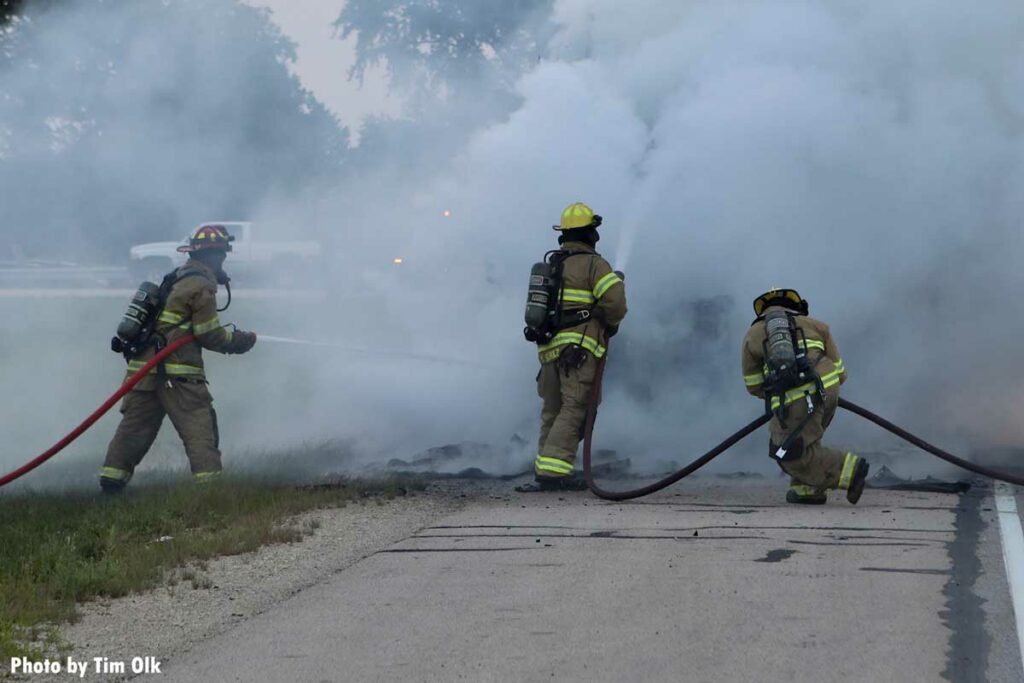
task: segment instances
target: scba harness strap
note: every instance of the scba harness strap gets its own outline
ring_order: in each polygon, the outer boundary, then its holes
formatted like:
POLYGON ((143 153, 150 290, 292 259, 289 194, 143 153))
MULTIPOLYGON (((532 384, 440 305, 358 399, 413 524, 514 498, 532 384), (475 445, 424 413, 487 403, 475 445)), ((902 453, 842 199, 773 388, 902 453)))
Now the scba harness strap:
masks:
POLYGON ((772 447, 771 456, 780 461, 799 458, 801 449, 793 448, 801 434, 827 399, 823 381, 808 357, 808 344, 803 331, 796 323, 794 315, 787 311, 773 311, 757 319, 765 322, 765 340, 763 344, 765 387, 765 408, 766 414, 775 416, 785 430, 788 405, 793 402, 791 395, 794 389, 811 385, 803 394, 802 398, 807 402, 807 414, 779 447, 772 447))
POLYGON ((542 262, 535 265, 531 275, 531 283, 528 298, 526 319, 527 325, 524 331, 525 340, 542 345, 548 343, 561 331, 583 323, 591 319, 594 297, 588 292, 568 290, 564 287, 564 266, 566 261, 573 256, 591 254, 586 251, 572 251, 559 249, 547 252, 542 262), (566 312, 563 307, 566 303, 573 304, 573 308, 566 312), (584 304, 586 308, 577 308, 578 304, 584 304))
POLYGON ((567 295, 564 284, 564 267, 567 260, 574 256, 585 255, 590 252, 582 251, 556 250, 547 254, 554 268, 554 279, 557 284, 557 293, 555 298, 553 316, 553 332, 556 333, 587 321, 592 317, 591 311, 593 304, 585 308, 566 311, 563 308, 567 295))
POLYGON ((558 317, 558 321, 556 327, 556 332, 583 324, 591 320, 593 316, 590 308, 568 311, 563 311, 558 317))
MULTIPOLYGON (((154 316, 153 331, 161 317, 165 315, 165 311, 172 289, 180 282, 190 277, 206 277, 205 273, 194 268, 183 267, 165 275, 160 287, 160 298, 161 306, 154 316)), ((156 352, 160 351, 168 344, 166 339, 162 334, 154 333, 147 344, 152 346, 156 352)), ((158 382, 166 383, 169 388, 171 385, 165 362, 160 362, 157 367, 157 374, 158 382)), ((190 319, 182 318, 178 325, 192 324, 190 319)))
MULTIPOLYGON (((173 287, 182 281, 190 277, 206 277, 205 273, 193 268, 181 268, 173 271, 164 276, 159 289, 159 307, 154 311, 151 322, 151 337, 144 346, 153 345, 155 339, 157 352, 166 345, 166 339, 161 335, 155 333, 156 325, 160 322, 172 322, 160 319, 172 314, 166 314, 166 307, 173 287)), ((182 316, 175 316, 173 323, 179 326, 188 325, 191 321, 182 316)))
MULTIPOLYGON (((140 357, 147 349, 152 348, 158 353, 167 347, 168 341, 164 335, 155 331, 160 323, 167 323, 181 329, 191 328, 192 321, 185 316, 167 312, 166 308, 172 289, 180 282, 190 277, 207 277, 206 273, 196 268, 184 267, 172 271, 164 276, 159 287, 147 282, 141 285, 123 321, 135 322, 134 329, 118 327, 118 336, 112 338, 111 349, 122 354, 130 367, 135 359, 140 357), (149 301, 141 306, 135 302, 149 301)), ((160 362, 156 368, 156 374, 160 382, 168 382, 169 374, 165 362, 160 362)))

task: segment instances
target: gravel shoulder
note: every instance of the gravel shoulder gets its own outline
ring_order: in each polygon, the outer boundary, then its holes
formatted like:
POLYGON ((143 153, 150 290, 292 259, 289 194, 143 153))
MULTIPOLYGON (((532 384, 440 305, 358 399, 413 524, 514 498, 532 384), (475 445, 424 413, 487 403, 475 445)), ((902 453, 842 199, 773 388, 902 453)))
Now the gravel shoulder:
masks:
MULTIPOLYGON (((303 542, 215 560, 199 570, 201 589, 186 580, 140 595, 83 605, 83 619, 63 631, 76 659, 154 657, 163 663, 163 680, 551 680, 676 680, 685 671, 687 680, 841 681, 852 680, 1021 680, 1013 620, 988 491, 961 495, 870 491, 856 508, 838 498, 826 506, 806 508, 781 503, 781 487, 771 482, 708 478, 636 502, 606 503, 586 494, 515 494, 511 482, 440 482, 413 496, 303 514, 296 523, 319 525, 303 542), (559 657, 541 656, 554 636, 560 644, 559 657)), ((125 676, 91 676, 85 680, 123 680, 125 676)))
MULTIPOLYGON (((62 635, 71 647, 70 656, 79 661, 100 657, 129 662, 136 656, 151 656, 163 661, 264 612, 285 599, 328 578, 380 550, 401 541, 464 505, 467 499, 443 486, 431 485, 426 491, 393 499, 371 499, 342 508, 317 510, 299 515, 295 521, 302 528, 315 527, 312 534, 299 543, 266 546, 253 553, 219 558, 184 570, 186 574, 194 574, 201 588, 194 588, 192 579, 181 579, 182 569, 172 573, 167 585, 148 592, 111 600, 100 600, 80 605, 81 620, 62 628, 62 635)), ((123 676, 90 676, 84 680, 124 680, 123 676)), ((52 677, 31 676, 31 680, 45 680, 52 677)), ((51 680, 68 680, 66 673, 51 680)))

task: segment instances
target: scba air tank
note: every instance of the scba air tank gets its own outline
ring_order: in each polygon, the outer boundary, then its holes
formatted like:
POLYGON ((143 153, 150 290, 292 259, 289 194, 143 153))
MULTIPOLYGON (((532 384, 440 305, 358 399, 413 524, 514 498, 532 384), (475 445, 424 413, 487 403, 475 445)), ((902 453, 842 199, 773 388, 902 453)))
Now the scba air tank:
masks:
POLYGON ((116 330, 117 337, 125 342, 130 343, 138 339, 147 327, 160 306, 160 286, 148 281, 141 284, 132 299, 116 330))
POLYGON ((766 344, 768 365, 776 372, 781 373, 796 366, 796 350, 794 346, 788 314, 777 311, 768 314, 765 319, 766 332, 767 338, 766 344))
POLYGON ((524 319, 528 330, 539 334, 546 327, 551 309, 554 268, 552 264, 545 262, 538 262, 532 266, 530 277, 527 300, 524 319))

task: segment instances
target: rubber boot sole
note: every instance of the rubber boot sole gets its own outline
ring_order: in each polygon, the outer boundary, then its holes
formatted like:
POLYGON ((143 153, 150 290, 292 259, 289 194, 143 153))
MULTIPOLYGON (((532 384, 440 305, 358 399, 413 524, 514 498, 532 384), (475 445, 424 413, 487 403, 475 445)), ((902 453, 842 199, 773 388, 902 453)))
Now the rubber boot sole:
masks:
POLYGON ((847 491, 847 500, 852 504, 857 504, 863 492, 870 465, 862 458, 858 460, 855 471, 851 479, 850 485, 847 491))
POLYGON ((101 493, 105 495, 114 496, 124 493, 126 486, 124 482, 114 480, 103 477, 100 477, 100 483, 101 493))
POLYGON ((585 480, 581 477, 571 476, 573 477, 555 478, 548 478, 538 479, 533 483, 523 485, 515 487, 515 491, 525 493, 554 492, 577 491, 584 491, 588 488, 585 480))
POLYGON ((787 503, 802 505, 824 505, 827 501, 827 495, 815 496, 802 496, 788 489, 785 499, 787 503))

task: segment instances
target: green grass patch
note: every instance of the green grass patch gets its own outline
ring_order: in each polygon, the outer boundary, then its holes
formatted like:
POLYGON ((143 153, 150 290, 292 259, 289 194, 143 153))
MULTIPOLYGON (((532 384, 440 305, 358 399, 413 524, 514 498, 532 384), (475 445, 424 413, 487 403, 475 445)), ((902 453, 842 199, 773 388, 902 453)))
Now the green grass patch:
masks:
POLYGON ((31 494, 0 498, 0 662, 12 656, 41 657, 62 649, 56 625, 76 618, 76 603, 98 597, 118 597, 153 587, 165 581, 190 584, 198 589, 211 587, 202 572, 203 562, 213 557, 251 552, 263 544, 296 542, 313 531, 316 525, 297 526, 294 515, 311 509, 342 506, 374 494, 390 497, 405 490, 402 482, 345 482, 339 485, 301 488, 268 485, 264 480, 226 480, 202 487, 186 482, 134 487, 120 497, 104 497, 94 494, 31 494))

